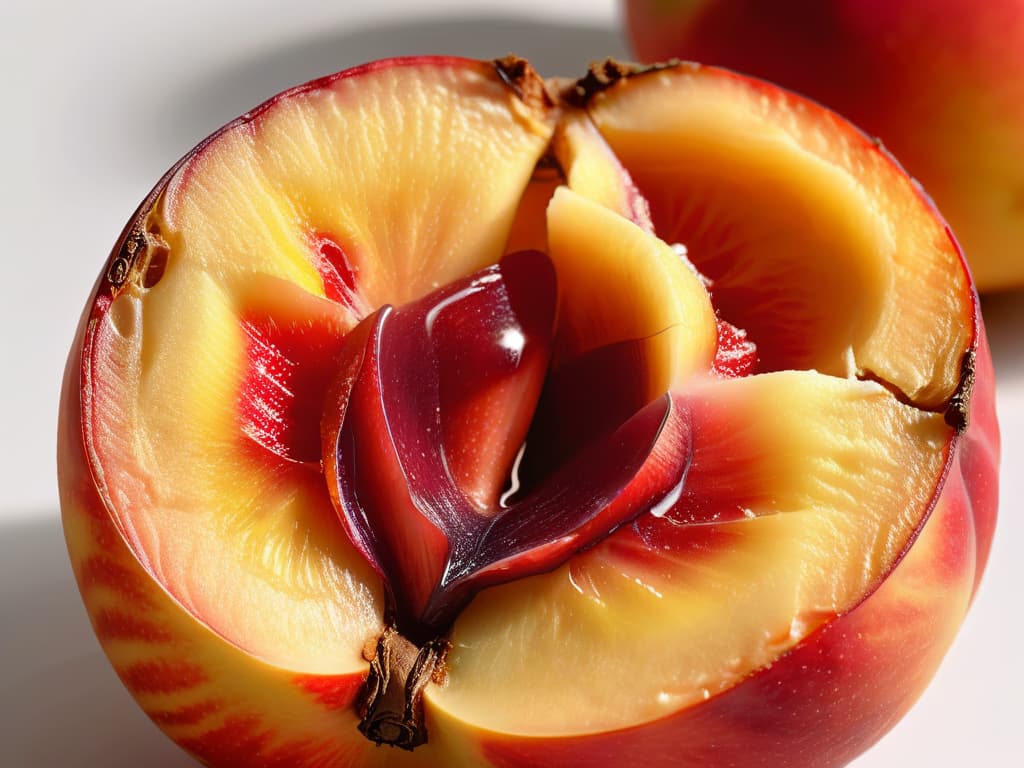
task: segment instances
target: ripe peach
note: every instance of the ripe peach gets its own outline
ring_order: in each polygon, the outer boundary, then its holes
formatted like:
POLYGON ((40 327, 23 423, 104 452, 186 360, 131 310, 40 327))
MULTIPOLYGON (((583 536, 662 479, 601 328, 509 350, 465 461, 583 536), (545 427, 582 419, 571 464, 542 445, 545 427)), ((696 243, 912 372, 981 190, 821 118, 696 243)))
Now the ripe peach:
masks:
POLYGON ((577 82, 542 81, 522 59, 491 62, 419 57, 371 64, 289 90, 215 133, 170 170, 130 220, 89 300, 65 370, 59 432, 60 489, 69 556, 96 633, 118 674, 149 716, 185 750, 210 766, 842 765, 878 739, 922 692, 963 619, 986 561, 995 517, 998 445, 989 354, 971 280, 950 231, 917 187, 882 149, 829 111, 769 85, 696 64, 633 69, 608 61, 577 82))
POLYGON ((931 194, 961 240, 979 289, 990 291, 1024 287, 1024 173, 1020 159, 1024 157, 1024 4, 1018 0, 996 0, 980 3, 969 0, 823 0, 786 0, 770 3, 741 0, 625 0, 625 14, 633 47, 641 59, 656 61, 675 56, 723 66, 764 78, 822 102, 882 141, 931 194))

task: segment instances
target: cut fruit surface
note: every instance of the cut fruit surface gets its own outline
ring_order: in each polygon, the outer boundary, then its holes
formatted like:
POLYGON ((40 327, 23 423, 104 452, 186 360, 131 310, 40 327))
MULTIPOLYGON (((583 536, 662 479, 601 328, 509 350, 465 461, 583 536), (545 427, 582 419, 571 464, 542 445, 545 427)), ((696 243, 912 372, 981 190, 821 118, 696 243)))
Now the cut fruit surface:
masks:
POLYGON ((639 70, 608 61, 574 84, 542 81, 521 59, 490 62, 426 58, 372 64, 288 91, 222 129, 181 162, 149 197, 127 229, 82 325, 69 366, 61 426, 62 491, 72 561, 103 644, 148 712, 208 765, 257 765, 538 765, 536 748, 557 744, 551 765, 589 765, 606 737, 643 764, 675 764, 669 733, 699 743, 705 702, 756 699, 758 726, 694 754, 692 765, 766 766, 776 723, 807 720, 811 747, 794 758, 794 768, 834 768, 889 726, 932 673, 979 577, 993 526, 998 455, 988 356, 973 289, 956 244, 925 196, 882 149, 817 105, 727 72, 683 63, 639 70), (820 706, 765 692, 767 669, 791 691, 826 689, 821 679, 840 667, 848 680, 881 680, 868 726, 836 712, 844 697, 821 693, 820 706), (861 629, 888 620, 901 629, 913 600, 926 607, 905 629, 862 642, 861 629), (111 589, 139 596, 129 618, 110 619, 111 589), (110 635, 142 625, 154 648, 110 635), (840 665, 847 630, 862 658, 840 665), (381 755, 362 736, 412 750, 381 755), (167 615, 174 631, 149 627, 167 615))
POLYGON ((654 232, 647 200, 640 194, 628 173, 586 113, 581 110, 571 111, 560 120, 552 141, 552 151, 564 170, 566 187, 580 194, 629 220, 647 232, 654 232))
POLYGON ((755 338, 764 369, 811 368, 842 377, 870 372, 924 408, 937 408, 947 403, 960 383, 960 363, 974 327, 971 293, 960 255, 944 225, 914 185, 872 141, 828 111, 808 109, 808 104, 781 90, 752 86, 749 80, 709 68, 675 68, 648 72, 595 95, 589 109, 597 126, 650 203, 656 230, 663 239, 684 244, 693 263, 711 280, 716 308, 755 338))
POLYGON ((433 59, 328 79, 275 100, 221 133, 179 169, 148 218, 171 246, 163 273, 153 286, 131 280, 95 324, 86 426, 97 475, 121 533, 153 576, 210 628, 260 658, 297 670, 339 672, 361 667, 361 647, 381 628, 380 584, 339 526, 319 470, 319 429, 325 394, 337 371, 333 356, 364 308, 413 296, 499 258, 520 195, 551 131, 541 110, 530 108, 513 95, 489 64, 433 59))
POLYGON ((315 293, 323 290, 323 238, 333 244, 328 253, 337 261, 339 251, 355 279, 355 292, 366 307, 404 303, 498 259, 521 192, 553 130, 545 111, 516 97, 488 64, 458 60, 426 60, 419 66, 414 58, 397 65, 353 71, 278 98, 235 127, 228 129, 179 171, 168 193, 167 228, 183 239, 174 256, 195 261, 227 283, 239 273, 265 272, 287 278, 315 293))
POLYGON ((953 434, 940 415, 926 414, 896 402, 881 386, 792 371, 721 382, 695 382, 676 404, 690 415, 693 453, 686 480, 675 503, 658 507, 554 573, 496 588, 470 606, 455 626, 447 687, 427 692, 448 713, 483 727, 509 733, 553 735, 605 731, 659 718, 727 689, 857 603, 879 581, 913 536, 922 510, 931 506, 935 476, 942 471, 953 434), (498 703, 493 690, 507 692, 498 703))
POLYGON ((549 247, 560 280, 559 319, 556 353, 561 359, 570 359, 604 346, 628 340, 666 334, 665 354, 659 358, 651 377, 648 400, 682 382, 695 372, 708 370, 716 350, 717 329, 711 302, 698 276, 662 241, 621 216, 564 187, 557 190, 547 210, 549 247))
POLYGON ((260 658, 316 669, 352 669, 358 665, 359 639, 375 632, 381 595, 366 566, 339 529, 320 476, 280 455, 279 444, 255 452, 254 425, 247 415, 259 409, 250 383, 237 409, 240 382, 251 379, 245 353, 253 338, 223 291, 204 273, 169 268, 158 288, 143 297, 121 294, 96 328, 85 432, 97 455, 102 486, 121 532, 150 572, 179 602, 213 629, 260 658), (192 312, 177 312, 176 303, 179 296, 188 295, 192 312))

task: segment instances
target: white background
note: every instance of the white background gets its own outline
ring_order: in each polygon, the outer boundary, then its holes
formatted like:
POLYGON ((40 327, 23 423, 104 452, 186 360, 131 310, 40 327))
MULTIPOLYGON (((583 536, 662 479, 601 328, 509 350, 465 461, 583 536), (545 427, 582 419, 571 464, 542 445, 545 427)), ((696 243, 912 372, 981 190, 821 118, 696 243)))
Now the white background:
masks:
MULTIPOLYGON (((451 53, 490 58, 513 51, 530 59, 546 75, 579 75, 589 60, 625 54, 613 0, 527 0, 483 2, 376 0, 352 8, 345 0, 270 2, 102 0, 64 2, 0 6, 0 64, 5 90, 0 123, 0 217, 5 288, 0 303, 0 684, 0 765, 7 767, 183 768, 192 764, 138 712, 102 656, 89 628, 67 565, 58 518, 54 445, 58 390, 64 358, 90 287, 127 217, 167 167, 210 131, 287 86, 367 60, 398 54, 451 53)), ((883 742, 855 763, 856 768, 1022 765, 1019 691, 1023 691, 1024 527, 1017 512, 1024 490, 1021 468, 1024 440, 1024 292, 987 298, 984 307, 996 359, 1004 449, 1001 517, 990 567, 976 604, 939 675, 916 708, 883 742)))

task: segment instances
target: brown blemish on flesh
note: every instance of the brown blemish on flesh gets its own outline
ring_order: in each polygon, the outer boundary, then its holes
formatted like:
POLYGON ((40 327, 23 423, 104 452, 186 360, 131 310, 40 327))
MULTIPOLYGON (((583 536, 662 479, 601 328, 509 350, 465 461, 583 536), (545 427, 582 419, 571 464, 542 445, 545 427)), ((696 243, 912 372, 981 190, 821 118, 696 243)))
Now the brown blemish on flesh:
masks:
POLYGON ((500 59, 493 61, 497 72, 503 81, 509 86, 523 103, 532 110, 543 112, 548 110, 555 106, 555 101, 549 92, 544 81, 527 61, 513 54, 510 54, 500 59))
POLYGON ((124 240, 117 255, 110 264, 107 271, 106 278, 115 296, 125 284, 140 254, 146 248, 146 235, 144 230, 137 225, 124 240))
POLYGON ((584 107, 597 94, 609 89, 625 79, 641 75, 679 67, 697 67, 698 65, 676 59, 648 65, 644 65, 628 62, 621 62, 611 58, 599 62, 594 62, 589 66, 587 74, 561 93, 562 99, 573 106, 584 107))
POLYGON ((956 389, 946 406, 926 407, 916 402, 897 386, 869 369, 860 370, 857 374, 858 380, 874 382, 882 386, 896 399, 903 404, 925 412, 942 413, 946 424, 954 429, 958 434, 962 434, 968 428, 970 399, 973 390, 976 373, 976 350, 967 350, 962 358, 960 376, 956 389))
POLYGON ((368 662, 373 662, 376 658, 377 655, 378 637, 371 637, 366 640, 363 646, 361 654, 363 659, 368 662))
POLYGON ((125 236, 107 270, 106 279, 110 286, 112 296, 116 297, 129 282, 146 289, 154 287, 163 276, 170 250, 170 245, 162 234, 156 211, 159 204, 159 199, 146 215, 138 218, 132 228, 125 236))
POLYGON ((163 276, 170 253, 170 245, 162 236, 159 224, 153 220, 147 228, 146 237, 146 252, 145 259, 137 262, 139 266, 137 272, 139 281, 142 287, 148 289, 154 287, 163 276))
POLYGON ((578 99, 577 104, 582 107, 594 94, 606 90, 622 80, 628 77, 639 69, 638 65, 622 62, 609 58, 602 62, 591 63, 585 76, 577 80, 569 96, 578 99))
POLYGON ((861 369, 857 371, 857 379, 861 381, 867 381, 875 383, 882 387, 899 402, 904 405, 919 410, 924 410, 932 412, 938 409, 930 408, 924 408, 919 404, 914 402, 912 398, 895 384, 869 369, 861 369))
POLYGON ((962 359, 960 377, 957 388, 946 409, 944 415, 945 422, 961 434, 969 427, 969 412, 971 395, 973 391, 976 374, 977 357, 975 349, 967 350, 962 359))

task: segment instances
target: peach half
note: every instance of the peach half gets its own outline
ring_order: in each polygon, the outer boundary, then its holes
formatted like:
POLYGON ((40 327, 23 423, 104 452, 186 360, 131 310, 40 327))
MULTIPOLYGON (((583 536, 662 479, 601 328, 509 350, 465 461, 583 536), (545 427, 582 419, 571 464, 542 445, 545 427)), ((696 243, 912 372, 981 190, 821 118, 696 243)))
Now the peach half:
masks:
POLYGON ((59 423, 60 490, 70 559, 97 636, 126 687, 168 736, 208 766, 841 766, 875 742, 926 687, 964 616, 985 564, 996 516, 998 449, 991 364, 972 283, 952 234, 915 185, 883 150, 829 111, 764 83, 688 63, 639 69, 607 61, 578 81, 542 80, 522 59, 488 62, 446 58, 397 59, 363 66, 285 92, 215 133, 170 170, 129 221, 88 302, 66 369, 59 423))

